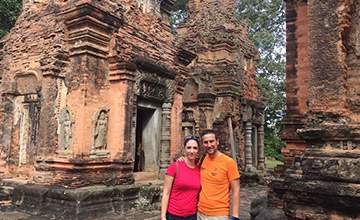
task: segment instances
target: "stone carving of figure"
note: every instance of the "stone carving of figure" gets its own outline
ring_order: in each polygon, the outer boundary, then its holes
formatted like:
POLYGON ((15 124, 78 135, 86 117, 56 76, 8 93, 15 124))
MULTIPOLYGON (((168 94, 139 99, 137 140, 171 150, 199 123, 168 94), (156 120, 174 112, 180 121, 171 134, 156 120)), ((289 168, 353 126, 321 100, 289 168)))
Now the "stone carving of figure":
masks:
POLYGON ((106 148, 107 141, 106 138, 108 121, 107 120, 107 112, 105 111, 101 111, 97 121, 96 122, 95 126, 94 141, 94 149, 97 150, 105 150, 106 148))
POLYGON ((60 136, 59 134, 60 141, 59 150, 63 152, 61 153, 65 153, 62 151, 69 151, 69 154, 72 150, 73 138, 73 125, 74 123, 72 115, 69 108, 65 106, 61 111, 60 118, 60 136))
POLYGON ((69 112, 66 112, 65 117, 63 124, 63 132, 64 147, 63 145, 64 150, 66 150, 70 148, 72 136, 72 123, 70 119, 70 115, 69 112))

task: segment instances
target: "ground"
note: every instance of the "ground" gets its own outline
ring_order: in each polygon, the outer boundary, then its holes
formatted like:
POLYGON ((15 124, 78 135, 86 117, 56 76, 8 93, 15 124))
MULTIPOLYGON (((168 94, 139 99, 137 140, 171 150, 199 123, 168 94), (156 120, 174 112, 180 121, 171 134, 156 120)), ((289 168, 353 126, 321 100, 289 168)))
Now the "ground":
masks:
MULTIPOLYGON (((241 190, 240 214, 240 220, 250 220, 250 216, 249 214, 251 201, 255 198, 266 195, 267 191, 267 186, 256 186, 254 187, 242 187, 241 190)), ((141 211, 137 210, 135 211, 131 211, 122 216, 115 215, 113 214, 101 217, 102 218, 88 219, 91 220, 105 220, 103 219, 110 220, 158 220, 160 215, 160 210, 146 211, 141 211)), ((49 218, 37 216, 34 216, 16 211, 12 210, 8 211, 1 209, 0 214, 0 220, 50 220, 49 218)))

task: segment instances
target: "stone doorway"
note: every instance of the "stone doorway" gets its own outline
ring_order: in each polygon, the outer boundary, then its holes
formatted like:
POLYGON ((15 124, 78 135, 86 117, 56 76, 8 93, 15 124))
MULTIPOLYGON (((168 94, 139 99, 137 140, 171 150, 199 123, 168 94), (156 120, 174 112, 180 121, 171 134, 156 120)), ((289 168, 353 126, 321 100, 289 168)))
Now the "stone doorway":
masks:
POLYGON ((161 131, 161 107, 153 103, 147 103, 143 102, 138 104, 136 116, 135 144, 134 168, 133 172, 152 172, 157 173, 159 169, 159 150, 160 142, 159 135, 161 131))
POLYGON ((18 156, 19 154, 18 164, 19 166, 30 165, 32 164, 37 150, 36 147, 38 137, 39 125, 40 109, 39 102, 37 94, 28 94, 26 95, 22 95, 15 98, 15 104, 14 106, 15 110, 15 114, 14 118, 16 123, 19 123, 19 141, 18 143, 19 147, 19 151, 18 156))

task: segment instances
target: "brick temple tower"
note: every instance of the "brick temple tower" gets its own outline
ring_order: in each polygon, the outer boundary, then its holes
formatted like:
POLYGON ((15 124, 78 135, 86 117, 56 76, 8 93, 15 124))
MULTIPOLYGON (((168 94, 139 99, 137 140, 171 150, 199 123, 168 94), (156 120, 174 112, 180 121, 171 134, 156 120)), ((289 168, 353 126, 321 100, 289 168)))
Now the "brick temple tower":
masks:
MULTIPOLYGON (((360 97, 359 45, 360 41, 360 1, 330 0, 326 1, 304 0, 287 0, 286 4, 287 34, 287 78, 286 87, 288 114, 284 122, 286 129, 281 138, 286 141, 288 147, 284 150, 287 169, 280 178, 272 181, 268 198, 268 211, 275 207, 281 209, 285 215, 285 219, 303 220, 308 219, 360 219, 360 107, 359 103, 360 97)), ((259 215, 266 215, 266 211, 259 215)))
POLYGON ((233 11, 233 2, 219 1, 190 2, 189 19, 179 30, 178 41, 173 34, 169 24, 169 17, 174 1, 170 0, 24 0, 23 10, 11 32, 0 43, 1 104, 0 109, 0 174, 4 184, 20 178, 25 184, 15 185, 12 197, 14 203, 26 210, 52 216, 81 219, 113 211, 120 213, 130 208, 142 188, 134 185, 134 173, 149 172, 161 180, 171 160, 182 149, 183 136, 190 133, 197 134, 205 128, 213 128, 220 133, 223 150, 238 161, 243 170, 264 169, 263 135, 263 123, 264 97, 255 79, 255 66, 258 56, 247 36, 248 27, 244 22, 237 20, 233 11))
POLYGON ((210 0, 202 1, 190 0, 188 6, 188 20, 178 28, 178 46, 198 55, 188 66, 189 74, 183 97, 183 135, 190 133, 196 133, 207 128, 212 128, 219 132, 222 150, 237 155, 239 164, 245 172, 254 169, 264 169, 264 147, 263 143, 264 133, 264 95, 255 78, 255 69, 259 56, 256 49, 252 45, 247 35, 248 29, 247 23, 236 18, 235 13, 235 8, 236 1, 214 1, 210 0))

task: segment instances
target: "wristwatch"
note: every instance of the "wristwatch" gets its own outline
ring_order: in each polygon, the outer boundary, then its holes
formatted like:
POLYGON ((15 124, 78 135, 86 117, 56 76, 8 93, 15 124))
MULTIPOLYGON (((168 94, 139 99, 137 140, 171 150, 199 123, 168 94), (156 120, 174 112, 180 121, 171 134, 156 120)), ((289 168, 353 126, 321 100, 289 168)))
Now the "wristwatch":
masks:
POLYGON ((232 220, 240 220, 240 218, 232 216, 231 219, 232 220))

